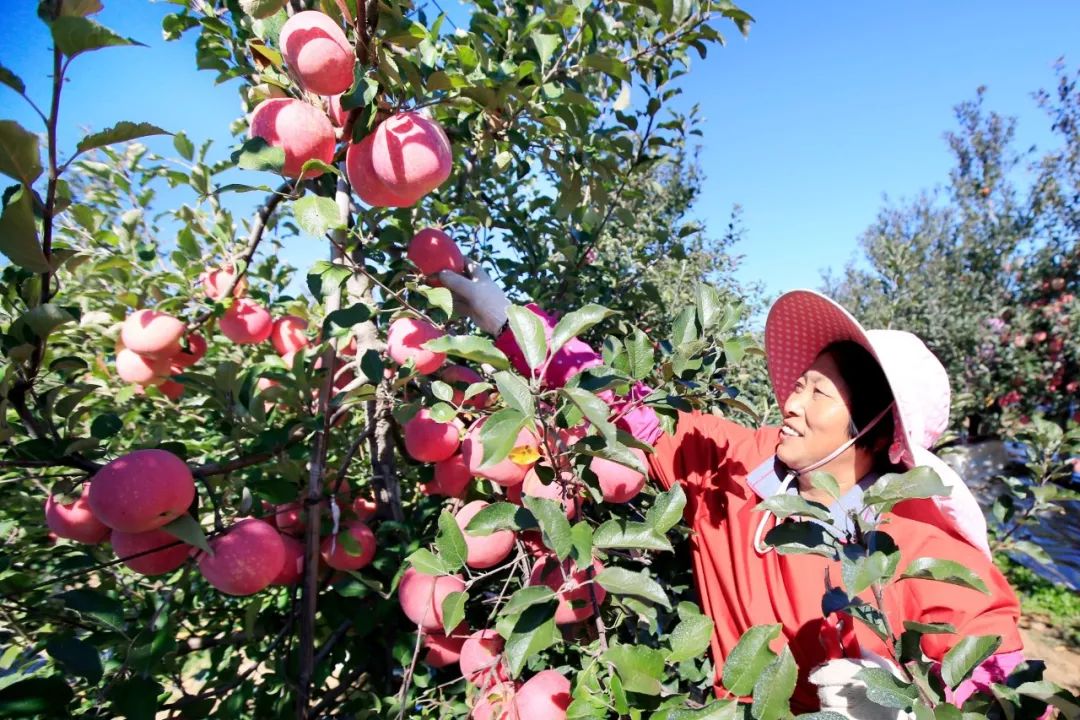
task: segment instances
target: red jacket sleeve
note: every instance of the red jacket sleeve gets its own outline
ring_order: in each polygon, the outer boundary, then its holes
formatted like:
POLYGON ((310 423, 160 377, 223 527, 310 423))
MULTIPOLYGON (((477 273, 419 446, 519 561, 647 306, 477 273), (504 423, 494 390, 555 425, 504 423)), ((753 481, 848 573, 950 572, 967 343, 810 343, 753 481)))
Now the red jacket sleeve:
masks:
MULTIPOLYGON (((899 582, 904 617, 926 623, 948 623, 955 627, 957 634, 928 634, 923 636, 922 649, 927 656, 938 661, 964 636, 998 635, 1003 639, 996 653, 1007 653, 1023 649, 1018 627, 1020 603, 1005 577, 982 551, 925 523, 903 523, 908 538, 896 538, 902 552, 901 571, 920 556, 952 561, 975 573, 986 585, 988 593, 965 587, 931 580, 907 579, 899 582)), ((883 530, 893 532, 887 524, 883 530)))
POLYGON ((748 473, 775 452, 779 429, 770 425, 756 430, 744 427, 724 417, 696 412, 680 413, 675 435, 662 435, 654 445, 655 452, 649 458, 653 476, 666 490, 678 481, 688 490, 712 484, 734 482, 743 483, 748 473))

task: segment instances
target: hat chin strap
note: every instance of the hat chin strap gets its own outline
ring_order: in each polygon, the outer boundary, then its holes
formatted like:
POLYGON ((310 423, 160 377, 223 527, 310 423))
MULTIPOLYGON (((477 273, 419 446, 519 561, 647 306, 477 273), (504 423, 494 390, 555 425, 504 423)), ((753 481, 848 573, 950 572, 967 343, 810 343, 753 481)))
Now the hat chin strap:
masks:
MULTIPOLYGON (((815 470, 827 464, 838 457, 874 428, 893 408, 895 402, 891 402, 860 431, 854 436, 823 458, 795 471, 790 468, 775 495, 785 494, 794 478, 815 470)), ((763 538, 768 520, 772 513, 766 509, 757 527, 754 538, 754 550, 763 555, 767 553, 774 548, 764 544, 763 538)))

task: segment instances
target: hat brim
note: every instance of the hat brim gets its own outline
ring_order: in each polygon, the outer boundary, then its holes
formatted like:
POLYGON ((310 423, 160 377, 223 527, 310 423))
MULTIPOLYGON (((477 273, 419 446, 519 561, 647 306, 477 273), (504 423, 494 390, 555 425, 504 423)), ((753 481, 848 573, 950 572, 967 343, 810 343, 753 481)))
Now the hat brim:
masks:
MULTIPOLYGON (((765 327, 765 354, 771 383, 778 405, 782 409, 798 380, 825 348, 836 342, 851 341, 865 348, 884 370, 884 366, 864 328, 850 313, 836 302, 817 292, 810 290, 792 290, 780 296, 770 308, 765 327)), ((903 458, 908 459, 913 455, 898 406, 893 406, 894 442, 901 442, 903 458)), ((896 393, 890 381, 890 389, 895 398, 896 393)), ((884 372, 888 382, 889 373, 884 372)))

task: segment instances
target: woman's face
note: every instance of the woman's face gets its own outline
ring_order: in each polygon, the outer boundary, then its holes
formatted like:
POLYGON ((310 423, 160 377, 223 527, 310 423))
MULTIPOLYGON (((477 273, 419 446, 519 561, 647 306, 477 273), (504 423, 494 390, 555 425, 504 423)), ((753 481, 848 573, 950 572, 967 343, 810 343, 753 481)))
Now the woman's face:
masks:
POLYGON ((800 470, 824 458, 850 439, 850 417, 848 390, 831 355, 821 354, 799 379, 783 406, 783 424, 776 456, 792 470, 800 470))

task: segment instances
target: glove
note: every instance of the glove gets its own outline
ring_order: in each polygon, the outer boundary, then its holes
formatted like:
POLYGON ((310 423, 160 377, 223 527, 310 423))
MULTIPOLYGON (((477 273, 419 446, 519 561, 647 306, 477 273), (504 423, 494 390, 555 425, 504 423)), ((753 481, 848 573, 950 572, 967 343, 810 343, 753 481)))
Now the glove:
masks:
POLYGON ((504 292, 487 274, 479 264, 469 260, 467 264, 468 278, 450 270, 443 270, 437 273, 438 280, 453 294, 455 312, 469 317, 482 330, 491 335, 497 335, 507 322, 507 308, 510 303, 504 292))
POLYGON ((843 658, 830 660, 812 670, 809 675, 809 681, 817 686, 821 710, 834 712, 852 720, 914 720, 915 714, 879 705, 868 698, 866 684, 855 676, 865 668, 885 669, 894 674, 898 673, 892 663, 875 654, 864 651, 862 658, 856 659, 843 658))

